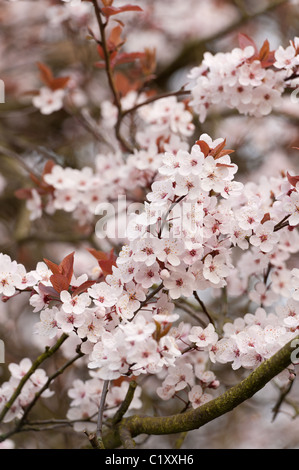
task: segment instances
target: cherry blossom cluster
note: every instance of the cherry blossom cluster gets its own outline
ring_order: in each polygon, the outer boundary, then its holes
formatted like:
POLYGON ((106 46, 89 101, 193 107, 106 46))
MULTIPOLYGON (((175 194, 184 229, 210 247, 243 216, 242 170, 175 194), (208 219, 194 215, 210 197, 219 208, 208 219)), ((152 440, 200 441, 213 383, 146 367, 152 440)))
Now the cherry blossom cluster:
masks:
POLYGON ((215 375, 208 367, 209 358, 213 357, 213 351, 218 340, 218 336, 212 324, 205 328, 199 327, 190 327, 190 325, 181 322, 178 327, 173 327, 169 334, 180 340, 184 352, 176 361, 175 365, 168 368, 164 375, 164 379, 160 387, 157 388, 157 393, 160 398, 164 400, 168 400, 178 395, 183 399, 185 393, 186 402, 190 402, 193 408, 200 406, 214 398, 209 390, 217 389, 220 384, 215 375), (186 349, 188 342, 190 346, 186 349), (196 345, 196 349, 191 348, 196 345), (191 352, 188 352, 189 347, 191 352))
MULTIPOLYGON (((121 104, 123 111, 128 111, 137 106, 137 122, 134 123, 137 127, 136 137, 137 143, 142 149, 147 149, 151 146, 157 145, 157 140, 161 148, 163 143, 168 141, 175 136, 179 136, 181 140, 185 140, 193 134, 195 127, 192 121, 194 116, 188 106, 188 102, 178 101, 176 96, 165 97, 155 100, 151 103, 142 105, 147 102, 147 95, 144 93, 138 94, 134 91, 129 91, 121 100, 121 104)), ((101 104, 102 118, 101 124, 108 129, 114 127, 117 121, 118 112, 116 106, 109 101, 104 100, 101 104)), ((153 155, 154 148, 150 149, 153 155)))
MULTIPOLYGON (((154 392, 167 410, 174 401, 179 413, 197 408, 215 398, 226 385, 222 372, 231 369, 244 377, 273 355, 299 333, 299 270, 296 266, 299 247, 299 178, 297 170, 275 172, 275 153, 298 150, 296 120, 290 124, 284 116, 267 116, 292 98, 299 88, 299 37, 272 51, 266 39, 260 48, 246 34, 239 34, 239 46, 227 52, 205 53, 201 65, 171 76, 162 95, 154 90, 177 59, 179 64, 185 41, 196 40, 215 43, 216 33, 238 22, 242 4, 215 0, 158 1, 144 0, 130 4, 122 0, 47 0, 37 2, 29 26, 31 30, 26 43, 23 19, 33 6, 17 0, 9 0, 2 13, 11 42, 5 61, 8 71, 7 92, 22 103, 21 113, 8 110, 8 123, 15 119, 16 134, 44 114, 50 143, 55 136, 53 151, 40 146, 37 152, 21 138, 10 151, 10 136, 2 152, 16 161, 5 172, 15 171, 19 163, 30 176, 30 187, 14 188, 16 196, 27 203, 15 233, 22 232, 23 218, 28 217, 22 247, 40 235, 34 232, 48 222, 35 220, 63 210, 82 243, 80 256, 73 251, 58 262, 60 246, 50 237, 40 237, 47 245, 47 255, 30 270, 13 257, 14 244, 8 254, 0 253, 0 323, 17 326, 7 307, 24 299, 18 321, 25 319, 24 339, 30 327, 37 346, 58 351, 68 360, 50 376, 28 357, 7 366, 11 376, 0 386, 0 414, 6 424, 16 420, 16 427, 0 436, 0 441, 35 424, 26 417, 38 398, 52 397, 52 380, 68 368, 66 420, 53 420, 53 426, 71 424, 76 432, 98 433, 100 418, 107 427, 134 387, 127 414, 140 410, 154 392), (270 155, 271 175, 246 180, 235 164, 258 155, 270 155), (30 46, 34 71, 26 70, 19 54, 30 46), (227 108, 234 110, 220 121, 213 118, 227 108), (26 144, 26 161, 15 152, 26 144), (40 173, 40 163, 45 155, 52 155, 40 173), (57 54, 58 44, 67 56, 62 62, 57 54), (9 72, 24 69, 22 80, 9 72), (83 251, 81 269, 74 267, 83 251), (210 117, 206 130, 200 124, 210 117), (28 322, 28 305, 33 314, 28 322)), ((295 360, 279 377, 288 393, 295 374, 295 360)), ((0 448, 13 448, 13 442, 6 439, 0 448)), ((0 195, 7 183, 0 173, 0 195)), ((281 402, 276 405, 278 410, 286 395, 281 387, 281 402)), ((3 223, 3 234, 10 231, 3 223)), ((264 159, 265 170, 270 162, 264 159)))
MULTIPOLYGON (((30 219, 34 220, 42 216, 43 210, 51 215, 57 210, 63 210, 70 213, 82 225, 94 222, 94 216, 100 203, 115 200, 115 194, 126 195, 131 199, 133 191, 137 188, 144 188, 155 179, 159 168, 162 164, 162 160, 165 150, 172 152, 189 148, 185 140, 194 133, 193 116, 183 102, 178 101, 176 97, 168 97, 142 107, 138 111, 139 121, 136 137, 140 150, 135 150, 124 162, 119 150, 102 154, 98 154, 95 158, 95 168, 85 167, 81 169, 65 168, 57 164, 52 167, 50 171, 43 175, 41 188, 32 188, 26 196, 27 200, 26 205, 30 212, 30 219), (129 179, 130 187, 126 187, 129 179)), ((117 108, 108 101, 103 101, 102 106, 102 124, 110 133, 117 120, 117 108)), ((122 101, 124 111, 145 100, 145 97, 137 96, 136 92, 130 92, 122 101)))
POLYGON ((7 297, 7 298, 11 297, 16 293, 16 289, 21 290, 34 286, 37 282, 37 278, 32 274, 27 275, 25 268, 22 264, 18 264, 16 261, 12 261, 10 257, 6 254, 0 253, 0 292, 4 298, 7 297))
MULTIPOLYGON (((137 5, 144 11, 136 24, 136 16, 130 12, 125 12, 127 37, 123 48, 127 53, 148 48, 148 43, 152 44, 156 52, 157 60, 165 64, 170 58, 176 54, 177 47, 180 45, 177 25, 181 24, 180 29, 185 39, 189 37, 198 36, 198 20, 204 16, 206 20, 210 19, 213 23, 215 30, 237 17, 238 13, 235 8, 227 4, 220 5, 215 1, 206 0, 199 5, 195 0, 190 0, 183 4, 179 1, 171 2, 165 2, 161 5, 145 0, 141 0, 137 5), (193 16, 187 15, 192 9, 197 13, 193 16), (185 16, 185 22, 177 20, 185 16), (168 35, 167 43, 164 41, 168 35), (175 30, 172 24, 176 24, 175 30)), ((57 36, 61 35, 63 30, 66 26, 70 31, 85 35, 96 28, 92 3, 79 0, 62 1, 54 4, 46 1, 44 15, 47 21, 44 26, 44 34, 52 36, 53 28, 57 36)), ((39 109, 42 114, 50 114, 63 108, 70 102, 80 107, 86 104, 88 97, 88 91, 83 91, 75 78, 76 72, 74 72, 74 79, 70 80, 67 86, 58 88, 47 85, 37 90, 32 102, 35 107, 39 109)), ((201 28, 200 34, 204 36, 209 34, 209 29, 201 28)), ((122 3, 115 2, 115 7, 123 7, 122 3)))
POLYGON ((222 363, 231 363, 232 368, 235 370, 241 367, 249 369, 254 369, 264 360, 269 358, 274 354, 293 337, 299 326, 299 302, 289 300, 285 306, 280 305, 276 309, 276 313, 268 313, 261 307, 256 310, 254 314, 250 313, 245 314, 244 318, 238 318, 232 323, 226 323, 223 328, 224 333, 223 338, 218 341, 215 354, 217 362, 222 363))
MULTIPOLYGON (((288 79, 295 78, 298 66, 298 40, 297 36, 285 50, 281 45, 276 51, 269 51, 269 45, 267 40, 259 52, 255 43, 243 34, 240 39, 241 47, 234 49, 230 52, 213 54, 206 52, 200 66, 192 69, 188 76, 191 81, 190 85, 192 96, 190 104, 199 116, 201 122, 205 121, 208 110, 214 105, 221 105, 237 109, 239 113, 247 115, 259 117, 267 115, 276 107, 282 103, 281 96, 288 84, 288 79)), ((296 86, 299 81, 293 80, 292 86, 296 86)))
MULTIPOLYGON (((37 368, 23 387, 20 394, 9 409, 4 419, 4 422, 10 422, 16 418, 20 419, 22 417, 25 407, 31 403, 35 396, 43 387, 46 383, 48 379, 47 375, 43 369, 37 368)), ((32 364, 31 360, 27 358, 23 358, 19 364, 10 363, 8 367, 11 375, 10 379, 2 384, 0 388, 0 412, 1 412, 19 384, 21 380, 31 368, 32 364)), ((55 393, 48 389, 47 389, 42 392, 41 396, 45 398, 51 397, 55 393)))
MULTIPOLYGON (((164 375, 163 383, 158 393, 166 399, 187 388, 189 401, 194 407, 211 398, 205 389, 216 388, 217 380, 209 370, 196 367, 198 353, 206 353, 211 362, 232 362, 233 367, 253 368, 276 351, 296 333, 298 326, 299 269, 288 269, 287 261, 298 249, 298 177, 287 174, 253 183, 241 184, 233 180, 238 167, 231 161, 232 150, 225 149, 225 142, 222 138, 214 140, 204 133, 190 149, 164 153, 158 175, 147 195, 143 212, 131 215, 128 230, 128 240, 111 266, 110 273, 89 282, 87 273, 76 278, 66 260, 59 268, 46 260, 29 273, 6 255, 1 255, 1 282, 4 294, 8 297, 21 290, 31 290, 30 303, 36 312, 40 312, 40 321, 36 326, 36 332, 51 339, 60 333, 75 334, 82 340, 81 351, 87 355, 89 369, 95 369, 99 380, 114 380, 122 376, 146 374, 164 375), (216 295, 225 287, 229 296, 243 298, 247 295, 253 306, 244 317, 224 325, 223 332, 216 332, 214 325, 173 328, 173 324, 180 318, 175 303, 179 298, 191 298, 196 293, 212 289, 216 295), (61 288, 61 272, 69 279, 65 288, 61 288), (285 300, 268 313, 264 310, 281 299, 285 300), (187 376, 181 381, 183 367, 187 376), (241 253, 234 262, 234 253, 241 253)), ((54 166, 43 178, 52 185, 75 180, 76 171, 54 166)), ((86 186, 93 181, 86 178, 86 186)))
POLYGON ((240 247, 244 252, 240 257, 228 279, 228 284, 227 288, 230 295, 235 296, 240 296, 248 293, 250 300, 260 306, 271 306, 281 298, 298 300, 298 293, 297 268, 288 269, 288 261, 298 250, 299 235, 296 227, 298 223, 297 207, 295 202, 298 197, 298 188, 297 178, 287 177, 272 177, 268 179, 262 176, 258 183, 245 183, 243 195, 233 209, 233 218, 230 230, 233 244, 240 247))

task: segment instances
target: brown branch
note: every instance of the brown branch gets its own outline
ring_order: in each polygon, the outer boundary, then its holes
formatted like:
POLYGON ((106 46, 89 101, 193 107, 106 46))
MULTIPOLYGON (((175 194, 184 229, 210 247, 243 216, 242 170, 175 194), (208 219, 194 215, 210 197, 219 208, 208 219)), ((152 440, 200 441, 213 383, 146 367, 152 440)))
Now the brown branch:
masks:
POLYGON ((290 216, 290 214, 286 216, 279 222, 274 226, 273 232, 275 232, 289 225, 289 221, 288 223, 287 220, 290 216))
POLYGON ((126 110, 122 112, 122 118, 128 114, 134 112, 140 108, 141 107, 145 106, 154 102, 161 99, 174 96, 179 96, 191 94, 191 90, 186 90, 182 87, 180 90, 172 92, 168 92, 156 95, 151 97, 144 101, 140 103, 138 103, 131 108, 126 110))
POLYGON ((114 103, 117 108, 118 112, 117 124, 115 126, 115 135, 117 139, 126 151, 131 152, 132 154, 133 150, 129 144, 125 140, 122 136, 120 132, 120 125, 122 118, 122 114, 123 114, 120 97, 118 92, 116 86, 113 75, 113 70, 111 65, 110 54, 107 42, 105 29, 107 24, 108 20, 104 24, 102 17, 101 9, 98 4, 98 0, 91 0, 94 6, 96 17, 100 32, 101 38, 100 44, 103 50, 104 56, 105 68, 108 81, 110 89, 114 98, 114 103))
POLYGON ((205 322, 200 318, 198 317, 189 304, 185 304, 184 301, 186 299, 179 299, 175 301, 173 301, 173 302, 176 307, 184 311, 188 314, 194 319, 195 319, 197 323, 198 323, 204 328, 207 326, 205 322))
POLYGON ((91 0, 94 6, 96 17, 100 32, 101 38, 101 44, 103 51, 104 55, 105 67, 108 80, 110 88, 114 98, 115 104, 119 112, 121 112, 121 107, 120 98, 116 88, 113 76, 113 73, 111 65, 109 49, 107 43, 106 37, 105 28, 107 24, 103 22, 101 14, 101 9, 98 4, 98 0, 91 0))
POLYGON ((204 303, 199 297, 196 291, 194 291, 193 294, 196 300, 197 300, 206 316, 207 316, 210 322, 211 323, 215 326, 214 322, 206 307, 204 303))
POLYGON ((122 444, 125 449, 134 449, 136 445, 134 439, 133 441, 132 436, 130 430, 126 426, 122 425, 120 425, 119 428, 119 433, 120 439, 122 444))
POLYGON ((275 405, 272 410, 273 412, 272 422, 275 420, 280 410, 282 403, 283 403, 290 392, 294 383, 294 380, 292 380, 285 386, 281 388, 279 386, 280 392, 281 392, 277 401, 275 405))
POLYGON ((114 425, 121 421, 121 420, 125 414, 129 407, 134 397, 134 395, 137 385, 137 384, 134 380, 129 383, 129 387, 128 389, 125 397, 119 408, 113 417, 110 424, 114 425))

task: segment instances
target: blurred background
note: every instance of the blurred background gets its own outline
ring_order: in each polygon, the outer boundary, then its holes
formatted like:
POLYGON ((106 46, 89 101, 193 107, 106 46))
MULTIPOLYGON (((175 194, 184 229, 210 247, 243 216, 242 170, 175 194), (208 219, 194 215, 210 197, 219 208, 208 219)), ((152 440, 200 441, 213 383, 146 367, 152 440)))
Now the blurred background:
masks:
MULTIPOLYGON (((95 168, 95 155, 108 155, 107 142, 102 137, 101 104, 111 98, 104 71, 94 65, 100 60, 91 33, 97 31, 92 4, 83 1, 75 6, 56 0, 0 1, 0 79, 5 83, 5 103, 0 103, 0 250, 26 266, 27 270, 34 269, 38 261, 48 258, 59 263, 65 255, 76 249, 75 273, 80 274, 95 267, 94 259, 86 252, 86 247, 101 248, 99 241, 94 234, 94 221, 81 225, 68 213, 58 210, 53 214, 45 213, 38 219, 32 221, 25 200, 16 197, 16 191, 34 186, 34 180, 30 174, 40 179, 46 162, 50 159, 64 167, 81 168, 88 166, 95 168), (42 85, 37 63, 47 64, 55 76, 69 76, 71 100, 67 107, 49 115, 42 115, 32 103, 32 98, 42 85)), ((238 33, 242 32, 253 38, 259 48, 267 38, 272 49, 287 46, 299 30, 299 1, 217 0, 141 0, 129 2, 143 7, 143 13, 126 13, 122 15, 126 40, 124 47, 125 52, 139 51, 149 48, 155 56, 156 68, 149 86, 160 93, 178 89, 188 82, 187 74, 192 67, 200 64, 205 50, 213 53, 230 50, 238 46, 238 33)), ((204 131, 214 138, 226 136, 228 148, 235 149, 233 161, 239 165, 238 181, 257 181, 262 174, 276 176, 280 171, 299 172, 298 150, 292 149, 299 146, 299 103, 294 103, 286 92, 281 108, 262 118, 241 116, 233 110, 218 108, 209 113, 202 125, 194 115, 195 141, 204 131)), ((293 402, 285 403, 272 424, 273 408, 279 396, 279 389, 271 383, 251 400, 227 415, 197 431, 193 431, 185 438, 182 448, 299 448, 299 420, 293 419, 299 412, 293 402)), ((18 296, 12 302, 0 303, 0 338, 6 342, 6 363, 19 361, 24 357, 34 358, 44 345, 38 338, 32 338, 32 326, 38 319, 38 313, 32 313, 26 298, 18 296)), ((83 445, 81 436, 65 428, 59 435, 54 431, 22 434, 14 439, 16 447, 37 448, 63 448, 83 445)), ((63 417, 68 409, 67 387, 75 377, 87 378, 84 368, 79 365, 56 384, 56 396, 49 401, 50 405, 40 405, 35 415, 63 417)), ((228 368, 222 374, 225 385, 232 385, 242 378, 242 372, 235 373, 228 368)), ((161 437, 152 437, 141 445, 161 449, 161 437)), ((178 436, 164 437, 164 448, 172 447, 178 436)), ((128 76, 129 88, 135 79, 125 65, 122 72, 128 76)), ((0 369, 0 382, 7 379, 7 369, 4 364, 0 369)), ((295 385, 289 398, 295 400, 299 395, 295 385)), ((105 138, 114 139, 111 128, 105 138)), ((114 5, 118 6, 127 2, 115 1, 114 5)))

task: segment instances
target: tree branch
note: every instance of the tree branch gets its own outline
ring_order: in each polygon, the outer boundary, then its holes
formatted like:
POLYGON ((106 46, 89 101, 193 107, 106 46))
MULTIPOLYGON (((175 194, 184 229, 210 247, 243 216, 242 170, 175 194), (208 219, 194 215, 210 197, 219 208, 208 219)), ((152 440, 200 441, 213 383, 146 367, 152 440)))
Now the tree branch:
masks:
MULTIPOLYGON (((125 427, 129 431, 132 438, 140 434, 148 434, 159 435, 179 433, 197 429, 232 410, 239 405, 250 398, 267 384, 272 379, 290 365, 291 361, 291 354, 295 349, 298 344, 299 335, 283 347, 274 355, 269 359, 265 361, 246 378, 241 382, 227 391, 219 397, 209 402, 194 410, 189 410, 182 414, 162 417, 158 417, 140 416, 136 415, 128 418, 124 418, 120 424, 125 427)), ((106 449, 118 447, 122 444, 119 433, 119 429, 114 428, 106 432, 103 437, 104 444, 106 449)))
POLYGON ((122 444, 125 449, 134 449, 136 445, 134 439, 133 441, 132 436, 130 431, 126 426, 122 425, 121 425, 119 427, 119 433, 120 439, 122 444))
MULTIPOLYGON (((2 412, 0 414, 0 422, 2 422, 4 418, 21 392, 24 386, 33 374, 44 361, 50 357, 60 348, 63 343, 68 337, 68 335, 64 333, 51 348, 47 347, 44 353, 41 354, 34 362, 29 370, 20 381, 17 387, 11 397, 6 403, 3 408, 2 412)), ((0 441, 1 443, 1 436, 0 441)))
POLYGON ((121 420, 125 414, 129 407, 133 399, 134 395, 137 385, 137 384, 134 380, 129 383, 129 387, 127 391, 127 393, 124 399, 119 408, 113 417, 110 424, 114 425, 121 421, 121 420))
POLYGON ((96 436, 99 441, 102 442, 102 433, 103 415, 106 397, 108 392, 110 380, 105 380, 103 386, 99 408, 98 415, 97 423, 96 436))
POLYGON ((222 30, 200 39, 196 39, 188 43, 181 51, 176 58, 159 73, 156 79, 156 83, 159 85, 163 85, 174 72, 181 68, 193 63, 198 63, 201 61, 203 53, 206 47, 206 43, 214 41, 233 32, 233 31, 258 17, 269 13, 278 7, 286 3, 289 0, 275 0, 263 9, 251 14, 243 12, 239 18, 222 30))
POLYGON ((196 290, 195 292, 194 290, 193 294, 196 300, 197 300, 206 316, 208 317, 210 323, 211 323, 215 326, 214 322, 211 316, 207 310, 207 309, 204 303, 199 297, 196 290))
POLYGON ((41 396, 44 391, 48 389, 53 380, 54 380, 60 375, 77 360, 85 355, 81 352, 78 352, 78 354, 68 361, 60 368, 54 373, 50 376, 44 386, 36 393, 34 398, 31 403, 27 406, 21 419, 17 427, 21 428, 24 423, 26 422, 28 414, 35 405, 38 400, 41 396))
POLYGON ((120 97, 116 87, 113 75, 113 71, 111 66, 110 55, 106 37, 105 28, 107 24, 103 22, 101 10, 98 4, 98 0, 91 0, 94 6, 96 17, 100 32, 101 38, 101 46, 103 50, 106 74, 108 79, 109 86, 113 96, 115 105, 118 111, 118 115, 117 122, 115 126, 115 135, 117 139, 126 151, 132 153, 133 149, 129 145, 122 136, 120 132, 120 126, 122 119, 123 111, 122 109, 120 97))

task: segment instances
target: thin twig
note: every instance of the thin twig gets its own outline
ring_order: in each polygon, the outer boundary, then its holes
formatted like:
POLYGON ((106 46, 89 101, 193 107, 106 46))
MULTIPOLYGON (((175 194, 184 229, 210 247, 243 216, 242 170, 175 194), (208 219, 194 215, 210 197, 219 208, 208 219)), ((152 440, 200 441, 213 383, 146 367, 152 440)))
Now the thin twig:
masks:
POLYGON ((183 195, 178 198, 179 199, 174 200, 166 212, 166 213, 163 218, 160 229, 158 234, 158 238, 161 238, 164 227, 167 221, 167 218, 170 213, 175 206, 183 200, 186 196, 187 195, 183 195))
POLYGON ((290 392, 294 383, 294 381, 290 381, 287 385, 281 388, 279 387, 281 393, 275 405, 272 410, 273 412, 272 423, 276 418, 277 416, 280 411, 281 406, 285 400, 287 396, 290 392))
POLYGON ((161 284, 148 295, 144 301, 140 302, 140 305, 138 309, 134 312, 134 316, 132 319, 136 316, 136 315, 142 308, 148 304, 149 300, 150 300, 164 287, 163 282, 161 284))
POLYGON ((273 231, 275 232, 285 227, 286 226, 290 225, 288 224, 290 223, 286 222, 291 215, 290 213, 289 215, 285 216, 282 220, 275 225, 273 231))
POLYGON ((183 301, 183 299, 178 299, 177 301, 173 301, 174 304, 179 308, 184 311, 197 321, 199 323, 200 323, 203 328, 204 328, 207 326, 205 322, 200 318, 194 312, 189 306, 184 304, 183 301))
POLYGON ((199 297, 196 291, 194 291, 193 294, 196 300, 197 300, 201 307, 203 311, 206 315, 211 323, 215 326, 214 322, 206 307, 204 303, 199 297))
POLYGON ((114 99, 114 103, 118 111, 118 115, 117 122, 115 126, 115 135, 117 139, 126 151, 133 154, 133 149, 125 140, 122 136, 120 132, 120 125, 122 118, 123 111, 119 94, 116 87, 113 75, 113 70, 111 65, 110 54, 107 42, 105 30, 108 20, 104 24, 102 17, 102 13, 97 0, 91 0, 94 6, 96 17, 100 32, 101 38, 100 44, 102 48, 104 56, 105 68, 106 73, 110 89, 112 93, 114 99))
POLYGON ((144 101, 140 103, 138 103, 132 107, 128 109, 123 111, 122 116, 122 118, 126 116, 127 114, 132 113, 139 109, 141 107, 145 106, 154 102, 161 99, 173 96, 179 96, 191 94, 191 90, 186 90, 182 87, 180 90, 172 92, 168 92, 156 95, 151 97, 144 101))
MULTIPOLYGON (((32 365, 29 370, 20 381, 14 392, 11 397, 6 403, 3 408, 0 414, 0 422, 2 422, 4 418, 20 394, 23 388, 27 382, 33 374, 43 362, 54 354, 61 346, 68 337, 68 335, 64 333, 51 348, 47 347, 44 353, 43 353, 36 359, 32 365)), ((1 437, 0 440, 1 443, 1 437)))

